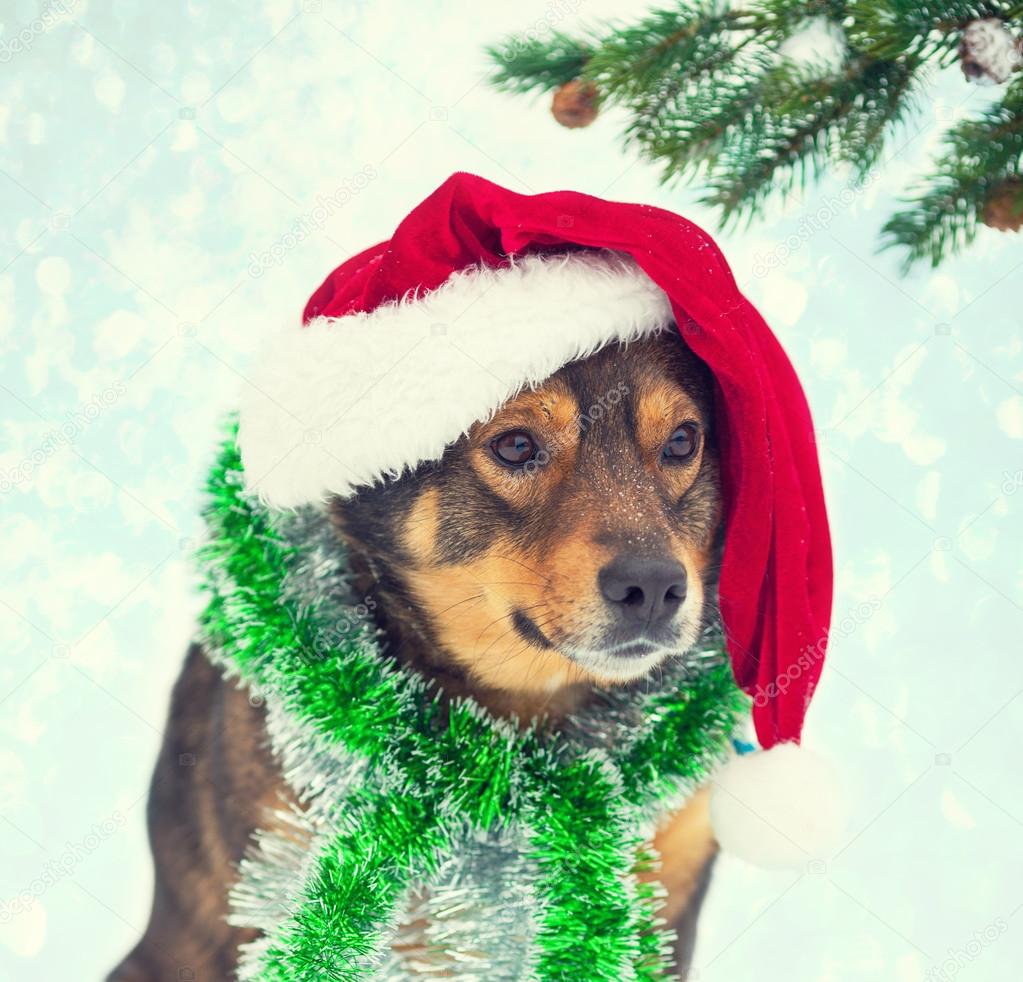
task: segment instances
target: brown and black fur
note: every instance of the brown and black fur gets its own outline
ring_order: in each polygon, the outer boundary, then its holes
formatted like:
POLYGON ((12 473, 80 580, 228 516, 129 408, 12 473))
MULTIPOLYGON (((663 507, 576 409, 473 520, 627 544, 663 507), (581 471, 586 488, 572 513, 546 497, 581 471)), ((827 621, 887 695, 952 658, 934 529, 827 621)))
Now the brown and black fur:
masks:
MULTIPOLYGON (((358 583, 383 630, 389 655, 429 676, 448 695, 470 695, 494 713, 524 722, 542 714, 551 727, 610 685, 642 684, 661 660, 691 643, 714 608, 721 507, 709 374, 672 332, 625 346, 614 346, 564 368, 543 384, 519 395, 449 448, 440 461, 329 505, 339 537, 349 548, 358 583), (609 645, 629 653, 621 602, 604 593, 602 572, 623 559, 629 562, 657 562, 684 567, 682 598, 658 630, 674 635, 641 657, 606 655, 609 645), (541 464, 514 471, 495 458, 491 443, 500 433, 526 429, 547 452, 541 464), (663 461, 660 448, 682 423, 696 424, 699 450, 683 464, 663 461)), ((198 647, 191 648, 173 696, 167 732, 153 780, 148 816, 157 879, 152 911, 144 937, 110 977, 111 982, 193 979, 202 982, 231 979, 238 945, 253 936, 226 923, 227 893, 252 834, 288 794, 269 751, 261 710, 221 676, 198 647)), ((655 842, 663 860, 659 878, 669 892, 662 913, 678 932, 677 968, 684 979, 691 960, 697 918, 716 850, 703 791, 660 828, 655 842)), ((652 636, 649 624, 627 629, 652 636)))

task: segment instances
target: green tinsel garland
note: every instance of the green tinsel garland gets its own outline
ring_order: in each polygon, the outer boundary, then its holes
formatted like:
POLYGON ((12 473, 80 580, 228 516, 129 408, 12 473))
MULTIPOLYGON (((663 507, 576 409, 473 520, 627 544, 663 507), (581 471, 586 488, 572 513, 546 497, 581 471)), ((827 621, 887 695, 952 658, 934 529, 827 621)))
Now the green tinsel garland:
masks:
MULTIPOLYGON (((444 702, 435 688, 382 654, 376 631, 351 598, 342 551, 320 509, 273 515, 244 490, 241 464, 232 434, 209 478, 208 540, 200 555, 210 600, 202 620, 203 640, 212 656, 266 700, 272 744, 302 807, 287 819, 301 835, 261 833, 234 895, 236 923, 260 926, 264 937, 243 954, 241 977, 269 982, 418 977, 393 949, 412 898, 433 890, 462 912, 461 938, 481 951, 456 954, 444 978, 616 981, 668 979, 672 936, 655 913, 664 891, 636 876, 657 866, 649 842, 656 821, 678 807, 729 752, 731 733, 749 705, 734 684, 719 632, 709 632, 698 652, 668 669, 655 691, 610 693, 555 737, 493 718, 471 701, 444 702), (502 874, 505 894, 528 887, 527 926, 496 937, 492 917, 471 918, 487 887, 470 868, 475 862, 502 874)), ((493 911, 512 900, 497 895, 493 911)))

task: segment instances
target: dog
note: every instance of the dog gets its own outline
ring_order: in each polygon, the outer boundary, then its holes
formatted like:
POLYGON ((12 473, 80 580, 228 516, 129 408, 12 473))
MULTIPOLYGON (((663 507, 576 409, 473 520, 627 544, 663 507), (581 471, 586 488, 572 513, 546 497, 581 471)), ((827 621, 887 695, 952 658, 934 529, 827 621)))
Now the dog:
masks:
MULTIPOLYGON (((446 697, 471 697, 496 716, 555 727, 606 686, 643 685, 665 661, 691 648, 716 610, 716 577, 721 547, 722 506, 711 375, 671 328, 642 340, 610 346, 562 368, 537 387, 524 390, 446 449, 440 460, 327 504, 338 537, 385 640, 384 653, 436 682, 446 697)), ((166 979, 225 980, 233 977, 239 947, 255 934, 227 924, 228 893, 255 829, 265 827, 289 793, 268 746, 263 710, 220 674, 199 646, 191 647, 176 687, 148 802, 148 824, 156 875, 151 917, 142 939, 109 977, 109 982, 153 982, 166 979)), ((702 790, 657 830, 658 878, 668 892, 660 914, 677 931, 676 970, 684 979, 691 963, 697 922, 717 847, 710 831, 706 794, 702 790)))

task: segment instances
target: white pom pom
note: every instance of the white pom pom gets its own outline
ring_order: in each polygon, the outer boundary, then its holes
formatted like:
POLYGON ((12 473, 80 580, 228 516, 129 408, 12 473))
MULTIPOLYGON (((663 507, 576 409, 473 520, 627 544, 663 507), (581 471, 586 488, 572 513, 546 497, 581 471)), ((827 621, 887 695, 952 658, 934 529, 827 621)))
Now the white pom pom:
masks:
POLYGON ((804 867, 808 861, 827 858, 840 845, 846 825, 846 805, 844 793, 831 768, 823 759, 793 743, 784 743, 767 750, 736 757, 721 769, 713 779, 710 804, 710 815, 716 838, 724 851, 766 869, 790 869, 804 867))

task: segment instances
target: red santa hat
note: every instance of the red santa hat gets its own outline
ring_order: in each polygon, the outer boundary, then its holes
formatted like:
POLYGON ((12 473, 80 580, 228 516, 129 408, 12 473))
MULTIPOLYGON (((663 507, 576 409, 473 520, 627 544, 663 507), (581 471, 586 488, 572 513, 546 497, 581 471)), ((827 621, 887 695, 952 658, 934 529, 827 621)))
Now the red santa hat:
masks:
POLYGON ((749 855, 753 840, 772 839, 770 864, 820 851, 824 818, 819 797, 805 810, 800 803, 823 778, 820 761, 795 748, 823 662, 832 600, 831 548, 811 416, 798 378, 773 333, 740 291, 718 247, 702 229, 674 214, 654 207, 608 201, 569 191, 522 196, 471 174, 455 174, 408 214, 390 239, 347 260, 329 275, 304 308, 304 330, 290 330, 271 343, 255 370, 240 416, 239 443, 249 484, 272 506, 292 507, 342 494, 440 457, 445 447, 519 391, 610 342, 638 338, 675 324, 715 377, 726 529, 718 599, 735 679, 753 698, 753 720, 762 748, 777 750, 737 760, 720 775, 712 807, 717 834, 735 851, 749 855))

